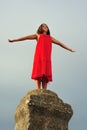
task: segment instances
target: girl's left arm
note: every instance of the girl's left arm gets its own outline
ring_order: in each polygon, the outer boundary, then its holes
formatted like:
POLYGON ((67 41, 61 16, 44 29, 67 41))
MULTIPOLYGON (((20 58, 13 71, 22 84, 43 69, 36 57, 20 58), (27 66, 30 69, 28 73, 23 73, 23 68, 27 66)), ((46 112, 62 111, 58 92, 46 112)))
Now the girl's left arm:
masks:
POLYGON ((76 52, 71 48, 70 48, 58 40, 52 37, 52 41, 53 43, 58 45, 67 50, 72 52, 76 52))

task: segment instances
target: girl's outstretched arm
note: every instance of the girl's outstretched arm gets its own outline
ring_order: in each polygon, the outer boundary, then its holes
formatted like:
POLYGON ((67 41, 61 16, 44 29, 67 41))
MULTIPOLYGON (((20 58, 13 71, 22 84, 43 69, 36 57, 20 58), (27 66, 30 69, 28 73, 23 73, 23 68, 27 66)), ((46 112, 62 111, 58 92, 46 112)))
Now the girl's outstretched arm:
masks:
POLYGON ((32 40, 37 39, 37 34, 32 34, 34 35, 30 35, 22 37, 15 39, 10 40, 12 39, 8 39, 9 42, 15 42, 27 40, 32 40))
POLYGON ((60 42, 60 41, 55 39, 55 38, 52 37, 52 42, 56 44, 69 51, 74 52, 75 52, 75 51, 64 44, 60 42))

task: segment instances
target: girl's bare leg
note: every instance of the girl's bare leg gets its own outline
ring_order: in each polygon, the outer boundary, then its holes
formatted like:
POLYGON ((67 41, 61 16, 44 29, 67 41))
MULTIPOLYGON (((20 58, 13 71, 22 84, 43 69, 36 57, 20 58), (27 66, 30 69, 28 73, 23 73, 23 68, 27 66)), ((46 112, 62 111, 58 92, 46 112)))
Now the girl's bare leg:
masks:
POLYGON ((42 88, 46 90, 47 88, 47 81, 46 77, 43 76, 42 81, 42 88))
POLYGON ((40 89, 41 87, 41 81, 39 80, 34 81, 36 82, 36 89, 40 89))
POLYGON ((46 90, 47 88, 47 83, 46 82, 42 82, 42 88, 46 90))

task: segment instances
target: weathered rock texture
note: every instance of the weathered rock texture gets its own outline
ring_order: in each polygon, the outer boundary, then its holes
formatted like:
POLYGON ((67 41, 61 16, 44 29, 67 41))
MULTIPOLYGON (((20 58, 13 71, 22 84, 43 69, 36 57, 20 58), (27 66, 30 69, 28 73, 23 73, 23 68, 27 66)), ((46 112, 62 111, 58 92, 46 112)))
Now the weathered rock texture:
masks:
POLYGON ((72 109, 70 105, 65 103, 53 92, 49 90, 34 90, 29 92, 28 92, 26 96, 20 101, 20 103, 17 108, 15 115, 15 119, 16 123, 15 126, 15 130, 68 130, 68 123, 70 119, 71 118, 73 113, 72 109))

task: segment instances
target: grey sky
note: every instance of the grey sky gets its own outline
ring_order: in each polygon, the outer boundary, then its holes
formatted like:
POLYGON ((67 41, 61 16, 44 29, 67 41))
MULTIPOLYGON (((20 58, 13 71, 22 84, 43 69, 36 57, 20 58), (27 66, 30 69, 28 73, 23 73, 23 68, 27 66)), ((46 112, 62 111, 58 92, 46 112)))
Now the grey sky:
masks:
POLYGON ((14 115, 16 108, 19 103, 21 98, 30 90, 35 89, 35 85, 33 80, 31 80, 31 75, 32 67, 34 52, 36 44, 36 41, 26 41, 15 43, 8 43, 8 38, 15 38, 35 33, 39 25, 44 22, 48 24, 52 36, 66 44, 68 46, 73 48, 77 53, 72 53, 66 50, 65 50, 58 46, 53 44, 52 58, 53 68, 53 82, 48 84, 48 89, 49 89, 57 93, 59 97, 63 99, 64 102, 71 104, 74 111, 74 114, 69 124, 69 130, 79 130, 86 129, 87 117, 86 111, 87 109, 87 79, 87 35, 87 1, 85 0, 43 0, 45 1, 37 0, 10 0, 4 1, 6 0, 0 0, 0 105, 0 130, 5 130, 14 129, 14 115))

